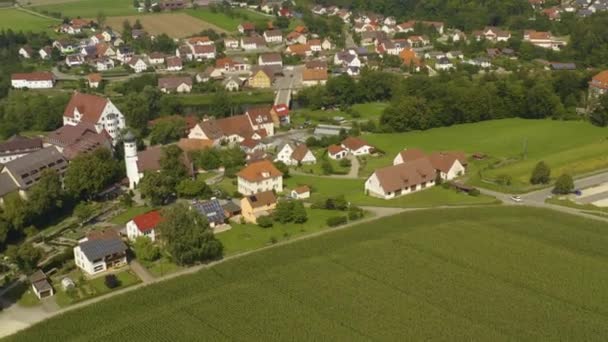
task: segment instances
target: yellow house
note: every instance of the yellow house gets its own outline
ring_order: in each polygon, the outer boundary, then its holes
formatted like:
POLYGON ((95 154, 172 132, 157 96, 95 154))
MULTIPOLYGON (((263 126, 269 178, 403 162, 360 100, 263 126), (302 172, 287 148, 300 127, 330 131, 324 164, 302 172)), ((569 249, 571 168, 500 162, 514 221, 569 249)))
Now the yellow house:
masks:
POLYGON ((265 68, 261 68, 255 71, 254 71, 249 81, 249 86, 253 88, 270 88, 272 85, 274 76, 272 71, 265 68))
POLYGON ((242 216, 246 222, 251 223, 257 224, 257 218, 268 215, 276 208, 277 202, 277 198, 273 191, 266 191, 243 197, 241 200, 241 206, 242 216))

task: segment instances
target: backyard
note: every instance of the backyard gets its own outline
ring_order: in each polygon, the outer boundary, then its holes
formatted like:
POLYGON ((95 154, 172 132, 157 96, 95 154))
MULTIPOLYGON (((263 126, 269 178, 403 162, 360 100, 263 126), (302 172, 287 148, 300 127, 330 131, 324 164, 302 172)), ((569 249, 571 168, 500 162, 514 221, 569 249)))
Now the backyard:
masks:
POLYGON ((608 234, 604 223, 540 209, 505 207, 437 209, 402 214, 271 249, 225 262, 200 272, 149 286, 49 319, 10 337, 8 341, 74 340, 153 339, 161 335, 170 340, 194 340, 203 336, 208 340, 400 340, 406 335, 413 340, 604 340, 608 332, 608 319, 604 312, 608 302, 608 275, 606 271, 608 234))

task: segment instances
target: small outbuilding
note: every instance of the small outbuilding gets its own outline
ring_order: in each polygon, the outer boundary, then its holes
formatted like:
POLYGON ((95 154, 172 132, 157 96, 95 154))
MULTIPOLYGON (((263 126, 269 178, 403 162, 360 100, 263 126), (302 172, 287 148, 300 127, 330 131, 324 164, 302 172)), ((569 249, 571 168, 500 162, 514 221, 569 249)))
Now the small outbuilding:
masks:
POLYGON ((30 282, 34 293, 39 299, 41 299, 53 296, 55 294, 54 290, 49 281, 47 276, 42 270, 38 270, 29 277, 30 282))

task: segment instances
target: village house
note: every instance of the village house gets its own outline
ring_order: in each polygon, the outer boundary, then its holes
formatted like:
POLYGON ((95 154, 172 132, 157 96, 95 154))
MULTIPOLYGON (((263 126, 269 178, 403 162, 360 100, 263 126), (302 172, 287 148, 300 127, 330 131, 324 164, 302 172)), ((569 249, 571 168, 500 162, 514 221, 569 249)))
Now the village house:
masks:
POLYGON ((114 231, 106 231, 104 232, 92 232, 86 237, 80 240, 77 246, 73 248, 75 264, 88 275, 95 275, 105 271, 121 267, 127 264, 127 247, 118 234, 114 231))
POLYGON ((101 74, 97 73, 92 73, 87 76, 87 80, 89 88, 94 89, 98 88, 102 80, 102 78, 101 74))
POLYGON ((215 228, 224 225, 227 218, 226 212, 220 203, 218 199, 214 198, 209 200, 201 202, 197 201, 193 204, 192 203, 192 208, 200 213, 204 217, 206 218, 211 228, 215 228))
POLYGON ((238 49, 240 45, 240 43, 239 39, 233 38, 225 38, 224 41, 224 45, 226 49, 238 49))
POLYGON ((109 99, 95 95, 79 93, 75 92, 72 96, 64 111, 63 118, 63 124, 75 126, 82 122, 82 123, 94 126, 97 132, 100 133, 105 130, 115 142, 120 135, 121 130, 125 128, 125 119, 123 115, 113 103, 109 99))
POLYGON ((244 22, 244 23, 239 24, 237 28, 239 32, 240 33, 244 35, 251 34, 249 33, 255 32, 255 25, 252 23, 248 22, 244 22))
POLYGON ((277 197, 273 191, 265 191, 247 195, 241 199, 241 214, 245 222, 256 224, 259 217, 270 215, 272 211, 276 209, 277 201, 277 197))
POLYGON ((114 68, 115 66, 114 60, 106 57, 104 58, 100 58, 94 61, 94 64, 97 71, 106 71, 114 68))
POLYGON ((126 224, 126 230, 127 236, 129 240, 133 241, 139 237, 142 236, 148 237, 151 241, 156 241, 157 233, 156 228, 161 221, 162 223, 162 218, 159 210, 155 210, 136 216, 126 224))
POLYGON ((250 138, 255 140, 259 140, 268 135, 266 131, 255 131, 248 115, 244 114, 218 119, 212 118, 206 119, 195 125, 188 134, 188 138, 193 139, 200 139, 213 141, 216 146, 222 143, 226 143, 230 144, 239 143, 245 139, 250 138))
POLYGON ((0 165, 6 163, 24 156, 31 153, 39 150, 43 148, 42 139, 38 138, 29 138, 18 135, 13 135, 5 141, 0 143, 0 165))
POLYGON ((0 173, 0 206, 4 203, 3 198, 10 193, 18 193, 21 198, 27 199, 27 192, 32 186, 38 182, 44 170, 49 169, 56 171, 61 177, 67 168, 67 161, 60 151, 55 147, 51 146, 29 153, 5 163, 0 173))
POLYGON ((85 60, 83 56, 79 54, 74 54, 66 56, 65 60, 65 64, 69 67, 73 67, 83 65, 85 62, 85 60))
POLYGON ((253 153, 257 151, 263 151, 267 149, 267 145, 265 144, 260 140, 258 139, 246 138, 240 142, 239 145, 240 149, 247 154, 249 154, 253 153))
POLYGON ((313 53, 308 44, 294 44, 289 46, 288 46, 285 51, 288 55, 298 56, 302 58, 312 56, 313 53))
POLYGON ((282 56, 278 53, 268 53, 264 54, 260 54, 258 58, 258 65, 260 66, 279 67, 283 67, 283 65, 282 56))
POLYGON ((110 45, 106 43, 100 43, 96 45, 95 44, 96 56, 99 57, 107 57, 114 58, 116 55, 116 50, 110 45))
POLYGON ((176 56, 170 56, 172 57, 168 57, 165 59, 166 65, 166 67, 168 71, 181 71, 183 68, 182 60, 180 57, 176 56))
POLYGON ((148 62, 153 65, 157 65, 164 64, 165 62, 166 55, 164 53, 160 52, 153 52, 148 55, 148 62))
POLYGON ((32 291, 37 298, 41 300, 41 299, 53 296, 55 292, 49 281, 49 280, 45 273, 41 270, 38 270, 30 276, 29 279, 31 285, 32 291))
POLYGON ((264 160, 250 164, 237 173, 238 192, 246 196, 266 191, 282 192, 283 188, 283 174, 269 161, 264 160))
POLYGON ((448 58, 444 57, 443 58, 439 58, 435 64, 435 68, 440 71, 448 71, 454 68, 453 64, 452 63, 448 58))
POLYGON ((142 58, 136 56, 132 58, 128 61, 129 68, 130 67, 136 73, 141 73, 147 70, 148 69, 148 65, 147 64, 142 58))
POLYGON ((234 76, 230 76, 222 80, 222 86, 226 91, 231 92, 239 91, 242 87, 244 82, 241 78, 234 76))
POLYGON ((27 46, 23 46, 19 49, 18 54, 23 58, 28 59, 32 58, 34 53, 33 49, 29 46, 25 45, 27 46))
POLYGON ((252 70, 252 74, 248 82, 249 87, 254 88, 270 88, 274 82, 275 79, 274 72, 271 68, 267 67, 262 67, 260 68, 255 68, 252 70))
POLYGON ((293 31, 286 36, 286 43, 287 45, 300 44, 307 44, 308 40, 307 36, 305 34, 295 31, 293 31))
POLYGON ((348 150, 340 145, 332 145, 328 146, 327 151, 329 158, 336 160, 338 160, 342 159, 346 157, 348 153, 348 150))
POLYGON ((413 49, 404 49, 400 54, 399 56, 403 62, 403 65, 410 69, 411 72, 418 72, 420 71, 423 64, 421 60, 413 49))
POLYGON ((52 44, 53 47, 59 50, 61 54, 66 55, 64 54, 72 53, 76 48, 76 44, 70 40, 64 39, 55 40, 52 44))
POLYGON ((275 161, 280 161, 289 166, 307 165, 312 164, 316 164, 317 161, 314 155, 308 148, 305 144, 300 144, 296 146, 288 143, 282 146, 276 156, 275 161))
POLYGON ((495 27, 485 27, 483 31, 473 31, 473 37, 478 41, 484 39, 488 40, 492 42, 505 42, 511 39, 511 32, 495 27))
POLYGON ((251 69, 251 65, 245 58, 239 57, 225 57, 217 59, 215 64, 215 68, 219 70, 223 73, 227 72, 234 73, 241 73, 249 71, 251 69))
POLYGON ((259 49, 266 47, 266 43, 263 37, 259 36, 254 36, 252 37, 242 37, 241 40, 241 48, 247 51, 249 51, 259 49))
POLYGON ((49 60, 52 56, 52 47, 50 46, 45 46, 38 51, 38 53, 41 59, 45 60, 49 60))
POLYGON ((24 88, 33 89, 46 89, 53 88, 55 81, 55 77, 53 73, 49 72, 32 72, 30 73, 16 73, 11 75, 11 87, 18 89, 24 88))
POLYGON ((327 69, 305 69, 302 74, 302 85, 307 87, 309 86, 322 85, 326 84, 328 78, 328 74, 327 69))
POLYGON ((193 59, 199 61, 215 59, 216 55, 216 49, 215 45, 195 45, 191 47, 193 59))
POLYGON ((285 125, 289 125, 291 121, 290 118, 290 112, 289 107, 285 104, 275 104, 270 111, 271 116, 275 127, 279 127, 285 125))
POLYGON ((597 98, 603 95, 608 93, 608 70, 604 70, 592 77, 591 81, 589 83, 589 95, 593 98, 597 98))
POLYGON ((341 146, 343 148, 349 153, 355 156, 358 156, 371 154, 374 149, 375 148, 362 139, 358 137, 348 137, 342 141, 341 146))
POLYGON ((55 146, 63 155, 68 160, 72 160, 81 154, 89 153, 101 148, 104 148, 111 152, 113 151, 111 137, 104 131, 97 133, 95 129, 85 124, 81 124, 74 126, 68 125, 60 127, 56 130, 49 133, 44 139, 44 146, 55 146))
POLYGON ((268 30, 264 32, 263 36, 267 44, 278 44, 282 43, 283 39, 282 31, 280 30, 274 29, 276 30, 268 30))
POLYGON ((133 51, 130 47, 126 46, 120 46, 116 51, 116 58, 122 63, 126 63, 131 60, 134 56, 134 52, 133 51))
POLYGON ((275 124, 271 114, 272 108, 271 106, 257 106, 255 107, 250 107, 245 111, 245 115, 250 119, 251 124, 254 131, 260 131, 264 132, 268 136, 273 136, 275 124))
POLYGON ((550 32, 543 32, 532 30, 524 30, 523 41, 528 42, 535 46, 543 48, 551 49, 555 51, 559 51, 562 47, 566 45, 565 41, 558 40, 554 38, 550 32))
POLYGON ((158 89, 165 93, 190 93, 192 89, 193 84, 191 76, 182 76, 184 77, 175 76, 173 77, 162 77, 158 79, 158 89))
POLYGON ((291 198, 298 200, 306 199, 310 198, 310 196, 311 192, 309 187, 305 185, 304 186, 300 186, 293 189, 290 194, 291 198))
POLYGON ((429 188, 435 185, 436 172, 428 158, 422 158, 416 160, 386 167, 375 170, 373 174, 366 180, 364 188, 366 194, 371 196, 385 199, 389 199, 412 193, 429 188))

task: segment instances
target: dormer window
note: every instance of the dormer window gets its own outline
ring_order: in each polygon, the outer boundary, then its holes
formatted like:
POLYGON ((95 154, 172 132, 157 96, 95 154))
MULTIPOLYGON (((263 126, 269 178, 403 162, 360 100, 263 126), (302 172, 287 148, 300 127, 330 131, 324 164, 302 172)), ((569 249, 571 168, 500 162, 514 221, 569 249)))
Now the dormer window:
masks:
POLYGON ((265 179, 266 178, 270 177, 270 173, 265 171, 263 173, 262 171, 262 175, 265 179))

